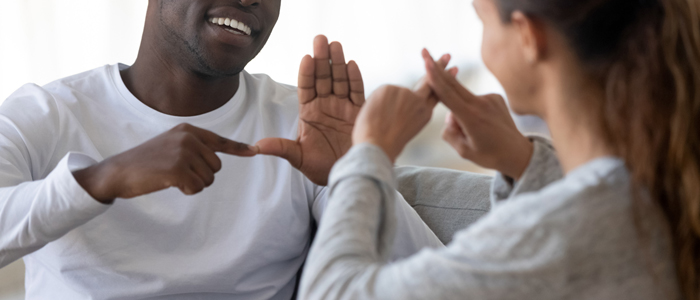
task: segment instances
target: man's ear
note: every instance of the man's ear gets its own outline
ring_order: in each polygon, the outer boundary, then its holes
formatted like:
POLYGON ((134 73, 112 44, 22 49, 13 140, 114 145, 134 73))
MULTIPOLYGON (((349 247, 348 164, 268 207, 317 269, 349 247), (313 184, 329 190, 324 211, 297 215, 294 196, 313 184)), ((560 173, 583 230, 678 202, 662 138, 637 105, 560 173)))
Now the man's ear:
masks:
POLYGON ((530 63, 534 63, 541 60, 546 56, 547 50, 547 38, 545 28, 542 23, 529 17, 520 11, 513 12, 511 17, 512 23, 515 27, 516 31, 519 36, 520 43, 525 60, 530 63))

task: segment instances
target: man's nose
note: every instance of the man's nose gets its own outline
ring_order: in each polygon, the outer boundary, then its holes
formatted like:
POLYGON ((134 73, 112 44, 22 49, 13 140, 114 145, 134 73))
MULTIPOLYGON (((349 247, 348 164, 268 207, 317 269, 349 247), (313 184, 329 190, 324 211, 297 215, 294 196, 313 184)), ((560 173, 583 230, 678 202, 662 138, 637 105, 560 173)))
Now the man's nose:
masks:
POLYGON ((262 0, 240 0, 240 3, 244 6, 255 6, 259 5, 262 0))

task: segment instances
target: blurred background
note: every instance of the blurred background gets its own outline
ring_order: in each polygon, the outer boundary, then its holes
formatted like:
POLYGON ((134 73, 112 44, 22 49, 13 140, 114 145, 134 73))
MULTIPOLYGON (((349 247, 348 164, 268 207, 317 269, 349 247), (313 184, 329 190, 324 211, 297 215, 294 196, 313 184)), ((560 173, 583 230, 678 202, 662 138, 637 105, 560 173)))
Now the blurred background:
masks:
MULTIPOLYGON (((251 73, 266 73, 279 82, 296 85, 299 62, 304 55, 311 53, 313 37, 320 33, 343 43, 347 58, 357 61, 363 73, 368 95, 382 84, 394 84, 411 87, 424 75, 420 50, 426 46, 436 57, 446 52, 454 55, 451 65, 460 67, 459 80, 476 94, 503 93, 500 85, 482 64, 480 54, 482 28, 469 0, 433 0, 429 1, 409 0, 283 0, 281 16, 267 45, 257 58, 248 65, 247 71, 251 73)), ((31 82, 43 85, 57 79, 108 64, 120 63, 131 64, 136 59, 148 0, 1 0, 0 5, 0 103, 22 85, 31 82)), ((407 148, 397 163, 458 169, 479 172, 487 172, 460 158, 455 151, 439 138, 446 110, 443 106, 439 106, 431 123, 407 148)), ((23 265, 20 261, 0 270, 0 300, 23 299, 23 265)), ((545 125, 534 117, 516 117, 516 122, 522 131, 548 134, 545 125)))

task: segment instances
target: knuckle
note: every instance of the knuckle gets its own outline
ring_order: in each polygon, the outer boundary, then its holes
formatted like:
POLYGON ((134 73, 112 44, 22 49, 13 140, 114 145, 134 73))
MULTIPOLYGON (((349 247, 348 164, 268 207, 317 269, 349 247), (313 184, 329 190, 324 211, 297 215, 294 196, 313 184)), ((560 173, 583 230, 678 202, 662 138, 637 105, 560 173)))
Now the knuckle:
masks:
POLYGON ((213 161, 213 170, 215 173, 220 171, 222 168, 222 163, 221 161, 218 157, 214 156, 216 157, 213 161))
POLYGON ((184 147, 180 147, 176 149, 177 158, 176 160, 180 163, 187 162, 191 159, 192 155, 191 151, 188 148, 184 147))
POLYGON ((169 171, 176 175, 184 174, 189 171, 190 168, 189 159, 184 156, 181 155, 176 158, 172 163, 169 168, 169 171))
POLYGON ((199 183, 197 183, 193 188, 193 194, 195 194, 199 193, 203 191, 205 187, 203 184, 199 183))
POLYGON ((178 145, 184 148, 192 145, 193 143, 196 139, 193 134, 192 134, 188 132, 183 132, 178 135, 177 139, 178 141, 178 145))
POLYGON ((211 186, 214 182, 215 181, 215 177, 213 175, 209 175, 205 180, 205 186, 207 187, 211 186))
POLYGON ((188 195, 192 195, 193 193, 193 192, 189 186, 183 184, 179 184, 177 187, 183 194, 188 195))
POLYGON ((392 85, 385 85, 382 87, 384 92, 389 93, 393 93, 400 89, 399 88, 399 87, 392 85))
POLYGON ((192 195, 196 194, 200 192, 205 188, 202 182, 191 179, 190 179, 188 183, 185 186, 185 190, 187 191, 188 195, 192 195))
POLYGON ((187 123, 181 123, 174 127, 173 129, 177 131, 186 131, 190 129, 191 127, 191 125, 187 123))

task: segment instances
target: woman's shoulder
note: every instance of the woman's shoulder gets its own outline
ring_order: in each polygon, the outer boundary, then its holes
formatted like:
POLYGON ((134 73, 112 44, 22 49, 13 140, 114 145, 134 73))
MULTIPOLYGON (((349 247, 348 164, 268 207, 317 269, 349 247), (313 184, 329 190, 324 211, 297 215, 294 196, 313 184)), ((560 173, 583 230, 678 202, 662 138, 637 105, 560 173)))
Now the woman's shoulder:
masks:
POLYGON ((568 220, 569 225, 572 220, 592 218, 596 219, 604 215, 620 213, 630 207, 632 197, 629 173, 623 161, 613 157, 596 159, 568 173, 564 178, 549 185, 538 191, 521 194, 495 207, 493 214, 502 215, 508 220, 530 219, 535 218, 541 222, 548 221, 568 220))
POLYGON ((623 234, 620 229, 628 227, 631 217, 629 213, 631 198, 628 174, 623 164, 615 164, 602 168, 593 168, 584 172, 576 171, 538 191, 519 195, 494 207, 488 214, 470 227, 458 233, 455 239, 469 243, 470 240, 481 239, 499 244, 499 248, 514 253, 504 253, 507 257, 523 251, 530 253, 542 250, 550 242, 556 244, 553 249, 565 249, 570 243, 587 241, 607 232, 623 234), (510 249, 502 245, 519 245, 510 249))
POLYGON ((654 269, 666 275, 672 276, 672 263, 668 246, 668 235, 664 230, 663 218, 650 218, 659 213, 652 207, 643 207, 644 210, 636 210, 638 202, 631 190, 629 175, 624 163, 616 159, 604 159, 569 173, 566 178, 556 182, 539 191, 520 195, 499 205, 473 226, 459 233, 454 240, 457 244, 455 249, 466 249, 472 253, 505 263, 521 262, 533 274, 555 270, 562 286, 576 287, 585 290, 594 286, 605 287, 616 281, 619 286, 643 282, 652 286, 649 264, 655 265, 654 269), (647 247, 640 243, 640 228, 635 213, 641 213, 647 225, 654 230, 649 236, 647 247))

